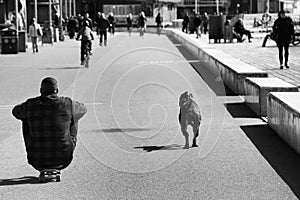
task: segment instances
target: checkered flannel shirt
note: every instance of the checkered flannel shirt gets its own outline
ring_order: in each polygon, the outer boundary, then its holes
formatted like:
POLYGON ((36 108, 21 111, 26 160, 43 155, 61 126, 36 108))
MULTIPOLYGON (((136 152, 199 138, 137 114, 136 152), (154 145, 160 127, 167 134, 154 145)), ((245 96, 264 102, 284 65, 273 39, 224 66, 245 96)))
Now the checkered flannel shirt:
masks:
POLYGON ((76 144, 77 128, 78 121, 87 111, 87 110, 84 104, 74 101, 67 97, 59 97, 56 95, 50 95, 48 96, 41 96, 29 99, 25 102, 18 105, 13 108, 12 112, 15 117, 23 122, 23 135, 27 153, 27 157, 29 164, 39 167, 46 166, 55 166, 70 163, 73 157, 73 152, 76 144))

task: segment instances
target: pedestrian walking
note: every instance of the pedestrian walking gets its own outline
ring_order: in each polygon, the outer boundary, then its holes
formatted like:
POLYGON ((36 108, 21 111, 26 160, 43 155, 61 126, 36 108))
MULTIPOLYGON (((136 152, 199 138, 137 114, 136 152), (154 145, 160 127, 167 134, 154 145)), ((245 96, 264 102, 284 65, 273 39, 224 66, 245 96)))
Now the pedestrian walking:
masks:
POLYGON ((35 18, 33 18, 31 22, 31 25, 29 27, 29 31, 28 36, 31 38, 32 46, 33 53, 38 53, 38 46, 37 42, 39 37, 41 37, 43 33, 42 30, 40 26, 37 22, 35 18))
POLYGON ((207 13, 205 11, 202 15, 202 21, 201 32, 205 34, 205 36, 208 31, 209 18, 207 13))
POLYGON ((93 24, 92 20, 89 16, 89 13, 85 13, 82 23, 84 22, 88 22, 88 26, 92 31, 93 29, 93 24))
POLYGON ((278 14, 278 18, 276 19, 272 28, 274 33, 279 53, 280 70, 281 69, 283 69, 283 47, 285 52, 284 56, 285 60, 284 65, 287 68, 289 68, 288 64, 289 52, 289 45, 292 40, 293 40, 294 36, 294 27, 293 22, 291 18, 285 15, 285 11, 281 10, 278 14))
POLYGON ((57 80, 51 77, 47 77, 42 80, 40 90, 40 96, 33 98, 31 98, 13 108, 12 113, 14 117, 22 121, 22 127, 28 162, 31 165, 37 170, 41 171, 47 169, 53 169, 60 170, 66 168, 71 163, 77 140, 78 123, 79 119, 83 117, 87 111, 85 105, 76 101, 75 101, 68 97, 58 97, 58 85, 57 80))
POLYGON ((110 26, 109 27, 110 36, 113 37, 115 32, 115 20, 114 16, 112 12, 110 12, 108 18, 107 18, 109 22, 110 26))
POLYGON ((196 38, 202 37, 201 36, 200 27, 202 23, 201 18, 199 13, 197 13, 194 19, 194 25, 196 33, 196 38))
POLYGON ((139 16, 138 19, 138 24, 140 32, 140 37, 144 38, 144 33, 146 30, 146 25, 147 19, 144 12, 142 11, 139 16))
POLYGON ((82 15, 78 14, 77 17, 77 29, 76 27, 77 31, 76 29, 77 33, 82 27, 82 25, 83 19, 84 19, 82 15))
POLYGON ((182 32, 188 33, 188 27, 189 23, 190 19, 189 21, 189 17, 188 13, 185 13, 184 18, 183 16, 182 28, 182 32))
POLYGON ((160 13, 158 13, 155 19, 157 26, 157 34, 160 35, 162 28, 163 16, 162 18, 160 13))
POLYGON ((104 40, 104 46, 107 46, 107 29, 109 28, 110 24, 108 20, 108 18, 107 20, 104 13, 102 13, 100 19, 99 17, 98 25, 100 37, 99 41, 99 45, 102 46, 104 40))
POLYGON ((129 36, 131 36, 133 24, 133 20, 132 13, 129 13, 126 20, 127 22, 127 31, 129 32, 129 36))
POLYGON ((96 26, 96 33, 98 37, 99 39, 100 37, 100 27, 99 27, 101 16, 102 18, 102 13, 100 12, 97 13, 96 26))

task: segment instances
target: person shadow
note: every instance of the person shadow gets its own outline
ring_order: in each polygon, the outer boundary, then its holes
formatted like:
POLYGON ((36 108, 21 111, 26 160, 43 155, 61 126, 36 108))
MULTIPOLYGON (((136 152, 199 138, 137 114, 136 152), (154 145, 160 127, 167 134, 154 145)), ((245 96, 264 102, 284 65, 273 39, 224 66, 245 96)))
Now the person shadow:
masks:
POLYGON ((134 149, 142 149, 147 152, 157 151, 162 150, 182 150, 184 146, 185 145, 172 144, 170 145, 154 146, 146 146, 134 147, 134 149))
POLYGON ((39 183, 39 179, 38 177, 30 176, 25 176, 23 177, 16 178, 4 179, 0 179, 0 186, 19 185, 22 184, 39 184, 40 182, 39 183))

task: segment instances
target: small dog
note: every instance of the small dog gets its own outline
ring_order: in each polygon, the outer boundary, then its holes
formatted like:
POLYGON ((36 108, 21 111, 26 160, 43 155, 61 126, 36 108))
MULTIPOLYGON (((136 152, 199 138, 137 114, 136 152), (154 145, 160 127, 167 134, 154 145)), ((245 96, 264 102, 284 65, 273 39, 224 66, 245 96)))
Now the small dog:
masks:
POLYGON ((194 136, 193 141, 192 147, 198 147, 196 139, 199 135, 199 128, 201 121, 201 117, 200 110, 198 106, 194 100, 191 98, 193 98, 192 94, 188 94, 187 90, 180 96, 179 100, 180 112, 178 118, 179 116, 179 122, 181 126, 181 130, 185 138, 185 144, 184 149, 189 149, 189 135, 187 131, 187 126, 190 125, 193 127, 194 136))

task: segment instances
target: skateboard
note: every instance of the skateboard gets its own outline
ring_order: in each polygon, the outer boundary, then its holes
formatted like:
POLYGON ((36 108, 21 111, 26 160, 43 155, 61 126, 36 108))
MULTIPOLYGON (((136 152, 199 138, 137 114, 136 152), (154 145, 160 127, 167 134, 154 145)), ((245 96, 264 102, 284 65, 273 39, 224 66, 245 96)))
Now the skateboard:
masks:
POLYGON ((61 174, 59 170, 55 169, 45 169, 40 171, 39 181, 42 183, 51 182, 60 182, 60 176, 61 174))

